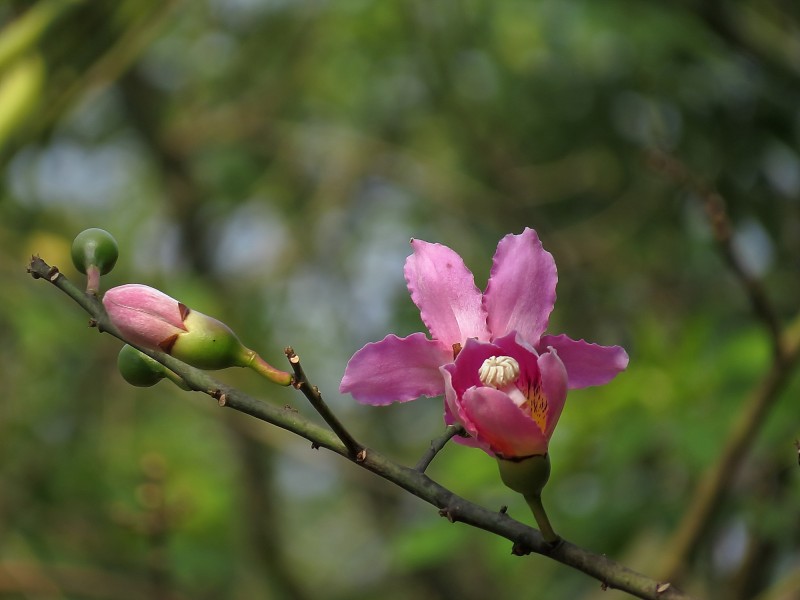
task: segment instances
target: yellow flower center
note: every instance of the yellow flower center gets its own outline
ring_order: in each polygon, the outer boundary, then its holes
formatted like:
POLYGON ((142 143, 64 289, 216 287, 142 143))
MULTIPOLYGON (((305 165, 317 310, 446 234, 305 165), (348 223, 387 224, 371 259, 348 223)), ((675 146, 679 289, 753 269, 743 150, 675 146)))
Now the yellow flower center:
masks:
POLYGON ((514 358, 507 356, 491 356, 483 362, 479 370, 479 377, 481 382, 485 385, 498 389, 505 387, 517 381, 520 373, 520 368, 518 363, 514 358))

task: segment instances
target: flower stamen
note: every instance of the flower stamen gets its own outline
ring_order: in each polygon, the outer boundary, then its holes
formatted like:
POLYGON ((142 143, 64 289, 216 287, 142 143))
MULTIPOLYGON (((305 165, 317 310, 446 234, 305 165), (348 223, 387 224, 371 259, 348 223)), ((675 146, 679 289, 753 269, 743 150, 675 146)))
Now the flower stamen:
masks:
POLYGON ((519 377, 520 371, 519 363, 514 358, 507 356, 491 356, 483 362, 479 370, 479 376, 480 380, 484 385, 492 387, 496 389, 500 389, 516 382, 519 377))
POLYGON ((543 432, 545 432, 548 403, 539 385, 534 384, 532 388, 528 390, 527 396, 527 400, 522 407, 525 411, 529 413, 531 417, 537 424, 543 432))

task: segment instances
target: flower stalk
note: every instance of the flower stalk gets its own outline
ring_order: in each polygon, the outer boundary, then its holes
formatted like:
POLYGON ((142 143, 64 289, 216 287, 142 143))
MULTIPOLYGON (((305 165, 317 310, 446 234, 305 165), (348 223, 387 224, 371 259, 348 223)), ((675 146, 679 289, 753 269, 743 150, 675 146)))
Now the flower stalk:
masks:
POLYGON ((529 494, 524 496, 525 500, 533 514, 545 542, 551 545, 555 545, 562 540, 554 531, 551 525, 543 505, 540 494, 529 494))

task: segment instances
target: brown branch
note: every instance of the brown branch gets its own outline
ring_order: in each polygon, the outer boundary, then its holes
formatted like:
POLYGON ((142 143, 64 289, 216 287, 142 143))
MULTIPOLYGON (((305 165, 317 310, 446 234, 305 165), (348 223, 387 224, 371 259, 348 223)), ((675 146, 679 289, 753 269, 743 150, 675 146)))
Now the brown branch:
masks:
MULTIPOLYGON (((339 435, 319 426, 302 416, 295 410, 259 400, 216 380, 206 372, 192 367, 162 352, 154 351, 131 344, 181 376, 192 390, 203 392, 216 399, 220 405, 242 412, 296 434, 312 442, 312 446, 330 450, 438 508, 441 515, 453 522, 461 522, 505 538, 513 543, 513 554, 522 555, 534 552, 576 569, 600 581, 604 587, 618 589, 645 600, 691 600, 690 596, 667 581, 658 581, 636 572, 609 558, 564 541, 554 547, 544 541, 539 531, 512 518, 504 511, 493 511, 471 502, 442 486, 420 471, 398 464, 372 449, 367 450, 353 441, 348 446, 339 435), (355 446, 362 449, 354 454, 355 446)), ((87 311, 98 328, 128 343, 108 319, 99 300, 89 297, 54 268, 38 257, 33 257, 28 270, 36 278, 44 278, 68 295, 87 311)), ((311 390, 314 398, 319 392, 307 384, 302 387, 311 390)), ((297 381, 308 381, 301 369, 297 381)))
POLYGON ((430 447, 420 459, 414 468, 420 472, 424 472, 438 453, 451 439, 457 435, 465 435, 465 431, 462 425, 449 425, 441 436, 431 441, 430 447))
POLYGON ((716 243, 726 263, 746 292, 754 313, 767 329, 773 348, 773 362, 767 374, 753 390, 741 410, 715 463, 708 468, 701 478, 688 509, 667 547, 667 560, 664 571, 668 579, 678 579, 683 574, 687 561, 708 529, 712 516, 723 500, 726 491, 770 410, 780 396, 794 371, 800 354, 800 320, 783 332, 776 313, 760 281, 747 272, 734 250, 731 225, 723 197, 693 174, 684 163, 675 157, 662 152, 654 151, 648 156, 651 166, 677 183, 686 187, 700 198, 710 222, 716 243))
POLYGON ((304 394, 314 408, 321 416, 347 448, 352 458, 363 461, 366 451, 364 446, 357 442, 350 433, 333 413, 324 401, 318 388, 310 383, 300 362, 300 358, 291 347, 286 347, 285 353, 294 371, 294 379, 292 385, 304 394))

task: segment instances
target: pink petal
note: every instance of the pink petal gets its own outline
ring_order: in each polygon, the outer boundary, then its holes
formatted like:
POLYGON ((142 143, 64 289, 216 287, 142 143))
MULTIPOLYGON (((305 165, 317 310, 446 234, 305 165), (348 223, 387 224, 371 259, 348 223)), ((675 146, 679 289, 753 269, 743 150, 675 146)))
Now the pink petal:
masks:
POLYGON ((602 385, 609 382, 620 372, 626 369, 629 360, 626 351, 618 346, 602 346, 581 340, 576 341, 565 335, 552 336, 548 335, 542 337, 536 348, 544 350, 548 347, 553 347, 557 352, 567 371, 570 389, 576 389, 589 386, 602 385))
POLYGON ((506 458, 521 457, 547 453, 548 440, 537 424, 504 393, 493 388, 481 387, 468 389, 462 400, 464 411, 477 430, 476 438, 490 446, 493 453, 506 458))
POLYGON ((486 359, 492 356, 503 356, 503 351, 499 346, 489 343, 480 342, 470 337, 465 344, 455 361, 454 367, 451 371, 453 388, 458 395, 462 395, 468 388, 483 385, 479 376, 480 368, 486 359))
POLYGON ((433 340, 428 340, 424 333, 415 333, 405 338, 389 335, 379 342, 369 343, 355 353, 348 363, 340 387, 340 393, 350 393, 358 402, 374 405, 381 405, 412 400, 422 396, 434 397, 444 394, 444 382, 438 367, 453 360, 452 350, 433 340))
POLYGON ((567 395, 568 385, 567 372, 563 363, 555 351, 548 351, 539 357, 538 364, 541 375, 541 391, 547 402, 547 406, 545 422, 545 436, 548 441, 552 435, 563 409, 567 395))
POLYGON ((452 384, 452 374, 455 370, 455 365, 450 364, 440 367, 440 371, 443 377, 445 389, 445 422, 448 426, 459 422, 469 435, 469 437, 457 436, 453 439, 460 444, 472 447, 479 447, 483 449, 487 452, 491 452, 489 448, 486 444, 480 444, 475 437, 476 428, 466 416, 458 400, 457 394, 452 384))
POLYGON ((109 289, 104 295, 102 301, 105 309, 111 321, 129 341, 153 348, 169 338, 187 332, 183 321, 188 309, 176 300, 154 288, 138 284, 128 284, 109 289))
POLYGON ((546 329, 556 298, 557 271, 552 255, 544 249, 534 229, 526 228, 521 235, 507 235, 498 244, 484 298, 484 306, 488 314, 488 326, 493 337, 499 337, 515 329, 528 343, 535 344, 546 329))
POLYGON ((411 240, 413 254, 407 258, 404 271, 412 299, 420 310, 422 319, 434 338, 449 346, 458 343, 462 344, 469 338, 474 337, 484 341, 489 339, 485 311, 482 305, 481 293, 475 284, 473 276, 459 255, 449 248, 440 244, 433 244, 419 240, 411 240))

